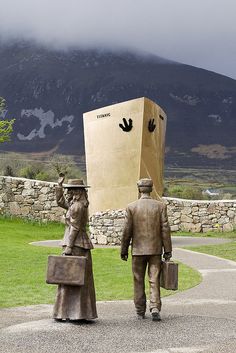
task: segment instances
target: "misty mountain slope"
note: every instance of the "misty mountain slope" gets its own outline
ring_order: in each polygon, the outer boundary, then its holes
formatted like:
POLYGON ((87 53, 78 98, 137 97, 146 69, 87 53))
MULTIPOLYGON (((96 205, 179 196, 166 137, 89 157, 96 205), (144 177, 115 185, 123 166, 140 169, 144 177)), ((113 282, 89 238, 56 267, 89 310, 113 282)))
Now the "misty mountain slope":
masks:
POLYGON ((236 81, 227 77, 205 70, 186 65, 173 62, 151 55, 136 54, 125 52, 113 52, 90 50, 53 51, 27 43, 7 45, 0 44, 0 95, 6 98, 8 106, 4 116, 16 118, 15 130, 12 142, 1 146, 6 150, 35 152, 53 149, 63 153, 84 154, 82 118, 84 112, 115 103, 143 96, 150 98, 162 107, 168 115, 167 136, 166 144, 167 148, 166 163, 170 165, 185 166, 203 166, 236 167, 236 144, 235 140, 236 124, 236 81))

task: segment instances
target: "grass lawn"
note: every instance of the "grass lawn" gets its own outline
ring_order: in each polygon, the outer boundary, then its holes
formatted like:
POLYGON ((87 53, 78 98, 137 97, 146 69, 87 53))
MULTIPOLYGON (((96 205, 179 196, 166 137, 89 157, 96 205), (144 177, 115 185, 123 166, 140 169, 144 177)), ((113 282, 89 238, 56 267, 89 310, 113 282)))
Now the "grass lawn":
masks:
MULTIPOLYGON (((9 219, 1 217, 0 220, 0 240, 2 245, 0 249, 0 307, 6 307, 37 304, 48 303, 53 303, 56 290, 56 286, 45 284, 45 277, 48 254, 60 254, 60 249, 34 246, 30 245, 29 242, 52 239, 61 239, 64 231, 64 226, 57 223, 42 224, 29 222, 18 219, 9 219)), ((130 259, 126 262, 120 260, 118 248, 97 248, 92 251, 97 300, 133 299, 133 290, 130 259)), ((201 277, 198 272, 180 263, 179 268, 179 291, 195 286, 201 281, 201 277)), ((162 290, 162 296, 171 294, 176 292, 162 290)))
POLYGON ((229 232, 216 232, 196 233, 192 233, 180 232, 172 233, 172 235, 181 236, 186 236, 207 237, 215 237, 220 238, 231 239, 234 241, 227 243, 223 244, 211 245, 198 246, 194 247, 190 246, 183 248, 188 249, 194 251, 208 254, 216 256, 234 261, 236 261, 236 230, 229 232))
POLYGON ((179 231, 177 232, 172 232, 172 236, 183 236, 200 237, 212 237, 223 238, 232 239, 236 239, 236 230, 229 232, 222 232, 218 231, 201 233, 196 233, 179 231))
POLYGON ((234 261, 236 261, 236 239, 235 241, 223 244, 213 245, 209 245, 194 247, 185 247, 185 249, 188 249, 194 251, 208 254, 223 258, 234 261))

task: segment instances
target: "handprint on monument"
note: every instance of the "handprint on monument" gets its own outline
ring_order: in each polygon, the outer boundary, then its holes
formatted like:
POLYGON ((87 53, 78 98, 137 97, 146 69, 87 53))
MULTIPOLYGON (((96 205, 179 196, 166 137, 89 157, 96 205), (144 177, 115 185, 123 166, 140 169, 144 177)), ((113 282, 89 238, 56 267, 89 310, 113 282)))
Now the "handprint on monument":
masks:
POLYGON ((132 127, 133 127, 132 120, 133 119, 129 119, 127 123, 127 121, 124 117, 123 120, 123 124, 119 124, 119 126, 123 131, 127 132, 131 131, 132 127))
POLYGON ((148 128, 149 132, 154 132, 154 131, 156 127, 155 122, 154 124, 155 120, 154 119, 150 119, 148 124, 148 128))

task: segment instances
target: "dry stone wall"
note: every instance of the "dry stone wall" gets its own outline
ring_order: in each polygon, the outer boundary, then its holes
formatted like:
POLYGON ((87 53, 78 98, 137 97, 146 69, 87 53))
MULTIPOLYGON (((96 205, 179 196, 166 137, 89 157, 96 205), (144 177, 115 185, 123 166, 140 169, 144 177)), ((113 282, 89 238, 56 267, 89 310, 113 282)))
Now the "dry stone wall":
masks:
POLYGON ((119 245, 121 238, 123 226, 124 226, 125 210, 122 209, 118 210, 110 210, 103 212, 98 212, 90 217, 90 236, 93 243, 98 244, 107 245, 105 244, 115 245, 119 245))
POLYGON ((3 214, 19 217, 37 220, 46 222, 47 221, 60 221, 64 212, 59 206, 58 208, 55 198, 55 183, 44 182, 40 181, 20 178, 6 177, 0 177, 0 212, 3 214))
POLYGON ((196 232, 221 231, 231 231, 236 229, 236 200, 216 200, 212 201, 200 200, 188 200, 173 198, 164 198, 167 205, 168 213, 168 217, 171 227, 171 231, 183 231, 196 232))
MULTIPOLYGON (((222 231, 231 231, 236 229, 236 200, 202 201, 177 199, 173 198, 163 198, 167 205, 168 217, 172 232, 178 231, 195 232, 222 231)), ((125 210, 109 210, 104 212, 98 212, 90 218, 90 227, 91 237, 94 243, 103 244, 120 244, 123 224, 124 224, 125 210)))
MULTIPOLYGON (((63 218, 64 210, 57 206, 55 198, 55 183, 46 182, 26 179, 9 177, 0 177, 0 212, 3 214, 43 221, 61 221, 63 218)), ((202 232, 213 231, 233 231, 236 227, 236 200, 203 201, 178 199, 172 198, 163 198, 167 204, 168 216, 172 231, 202 232)), ((120 242, 125 215, 125 210, 110 210, 103 212, 98 212, 90 217, 90 230, 92 241, 99 244, 120 244, 120 242)))

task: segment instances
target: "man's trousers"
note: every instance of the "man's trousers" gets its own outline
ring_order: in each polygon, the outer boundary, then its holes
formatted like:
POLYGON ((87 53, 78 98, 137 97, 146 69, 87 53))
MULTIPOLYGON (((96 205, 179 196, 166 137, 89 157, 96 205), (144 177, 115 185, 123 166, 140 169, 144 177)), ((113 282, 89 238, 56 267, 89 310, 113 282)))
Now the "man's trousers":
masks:
POLYGON ((134 283, 134 302, 136 309, 138 315, 144 315, 146 310, 146 305, 145 282, 145 278, 146 268, 148 267, 149 288, 150 296, 150 310, 157 308, 160 312, 161 308, 160 287, 161 258, 161 255, 132 255, 132 267, 134 283))

